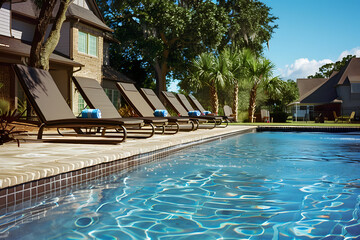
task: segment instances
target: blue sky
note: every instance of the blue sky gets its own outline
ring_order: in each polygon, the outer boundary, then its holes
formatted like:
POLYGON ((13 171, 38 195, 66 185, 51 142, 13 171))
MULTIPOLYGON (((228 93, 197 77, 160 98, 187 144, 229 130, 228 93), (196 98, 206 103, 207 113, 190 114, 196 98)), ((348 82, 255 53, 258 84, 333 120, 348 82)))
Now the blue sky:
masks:
MULTIPOLYGON (((350 54, 356 55, 360 57, 360 0, 260 0, 268 6, 272 8, 271 13, 275 16, 279 18, 275 23, 279 25, 269 43, 271 48, 264 50, 264 55, 274 63, 276 67, 275 75, 279 75, 284 80, 291 79, 304 78, 315 73, 323 65, 330 62, 335 62, 350 54)), ((172 91, 177 91, 176 83, 173 83, 168 90, 172 91)))
POLYGON ((279 27, 273 35, 273 37, 270 41, 270 48, 265 50, 264 54, 268 58, 276 65, 277 70, 275 74, 280 76, 285 80, 289 79, 304 78, 316 72, 321 65, 330 62, 334 62, 349 54, 353 54, 360 57, 360 19, 359 15, 360 5, 360 0, 261 0, 267 5, 272 8, 271 13, 280 18, 276 21, 279 27))

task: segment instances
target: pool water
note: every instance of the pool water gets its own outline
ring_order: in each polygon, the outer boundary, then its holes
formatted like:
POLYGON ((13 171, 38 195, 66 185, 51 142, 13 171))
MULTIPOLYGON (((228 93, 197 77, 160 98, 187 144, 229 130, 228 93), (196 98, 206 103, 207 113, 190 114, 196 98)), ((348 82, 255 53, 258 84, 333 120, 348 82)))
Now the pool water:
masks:
MULTIPOLYGON (((266 132, 245 134, 183 150, 161 161, 143 165, 131 171, 112 176, 112 180, 104 182, 59 198, 49 200, 33 208, 47 207, 47 212, 37 219, 25 224, 9 226, 5 229, 0 229, 1 235, 11 239, 202 239, 360 239, 360 198, 360 135, 352 134, 306 133, 280 133, 266 132)), ((27 218, 26 210, 20 217, 27 218)), ((2 216, 2 221, 9 216, 2 216)))

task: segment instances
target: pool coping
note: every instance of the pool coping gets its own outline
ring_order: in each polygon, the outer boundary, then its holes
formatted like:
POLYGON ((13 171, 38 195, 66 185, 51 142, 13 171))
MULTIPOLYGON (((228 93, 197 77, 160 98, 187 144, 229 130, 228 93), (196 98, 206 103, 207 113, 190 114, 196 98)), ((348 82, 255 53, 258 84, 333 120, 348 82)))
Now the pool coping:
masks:
POLYGON ((151 151, 145 148, 143 153, 140 148, 131 154, 118 154, 112 159, 105 155, 99 160, 99 156, 95 162, 92 158, 81 166, 72 165, 72 170, 67 171, 68 167, 56 168, 56 172, 53 171, 51 176, 37 176, 38 178, 30 181, 26 181, 0 188, 0 214, 26 208, 45 200, 46 199, 69 193, 93 181, 99 180, 114 173, 118 172, 150 162, 157 161, 177 151, 204 143, 227 138, 232 136, 256 131, 256 127, 241 127, 239 129, 220 134, 212 135, 198 136, 190 141, 183 141, 173 145, 169 144, 160 148, 153 147, 151 151))

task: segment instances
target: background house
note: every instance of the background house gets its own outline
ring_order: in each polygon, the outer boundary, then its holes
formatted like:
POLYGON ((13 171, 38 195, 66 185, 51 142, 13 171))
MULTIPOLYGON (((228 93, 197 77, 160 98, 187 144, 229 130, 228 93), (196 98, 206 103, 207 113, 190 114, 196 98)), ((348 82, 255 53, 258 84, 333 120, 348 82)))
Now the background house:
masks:
MULTIPOLYGON (((96 4, 95 0, 74 0, 72 4, 70 5, 66 14, 66 20, 61 29, 61 36, 58 44, 50 59, 50 72, 63 95, 76 114, 84 108, 84 101, 76 90, 71 80, 71 76, 80 76, 94 78, 102 84, 114 103, 118 103, 118 95, 115 85, 112 85, 107 81, 118 81, 113 79, 109 80, 108 72, 111 70, 113 76, 121 74, 111 68, 108 63, 108 57, 104 58, 108 51, 104 46, 104 38, 108 39, 112 31, 104 22, 104 20, 96 4), (104 74, 104 61, 108 67, 104 74)), ((11 68, 12 63, 26 63, 28 59, 37 19, 39 11, 31 0, 11 4, 11 2, 5 3, 0 10, 0 81, 5 84, 0 90, 0 96, 11 101, 11 107, 16 108, 18 104, 23 98, 21 92, 11 68)), ((125 80, 131 81, 123 77, 125 80)))
POLYGON ((301 79, 297 79, 297 83, 300 95, 299 101, 291 104, 292 108, 293 117, 300 119, 307 118, 311 120, 316 116, 322 113, 323 116, 331 120, 334 119, 333 111, 335 111, 337 115, 350 115, 354 110, 358 117, 360 114, 360 58, 352 58, 347 65, 338 72, 333 72, 329 78, 301 79))

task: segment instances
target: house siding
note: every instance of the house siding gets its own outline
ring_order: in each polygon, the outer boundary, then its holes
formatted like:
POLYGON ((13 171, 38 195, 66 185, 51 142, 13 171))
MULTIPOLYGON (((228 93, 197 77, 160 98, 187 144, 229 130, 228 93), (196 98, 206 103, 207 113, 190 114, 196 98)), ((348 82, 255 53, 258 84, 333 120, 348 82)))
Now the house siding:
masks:
POLYGON ((8 36, 9 38, 11 35, 11 17, 10 4, 8 3, 4 3, 0 9, 0 35, 8 36))
POLYGON ((13 19, 12 22, 12 27, 14 34, 14 36, 15 38, 23 40, 23 41, 32 42, 34 34, 35 28, 36 27, 32 24, 26 23, 26 22, 15 19, 13 19))
POLYGON ((346 115, 350 115, 352 111, 354 111, 358 112, 360 109, 360 94, 356 93, 351 93, 351 86, 349 85, 344 85, 342 86, 337 86, 337 93, 340 98, 343 102, 342 103, 342 113, 340 114, 346 115))
MULTIPOLYGON (((70 22, 64 22, 61 29, 60 34, 60 38, 55 50, 56 51, 65 55, 69 57, 70 55, 70 22)), ((49 32, 51 29, 50 27, 50 29, 49 32)))

